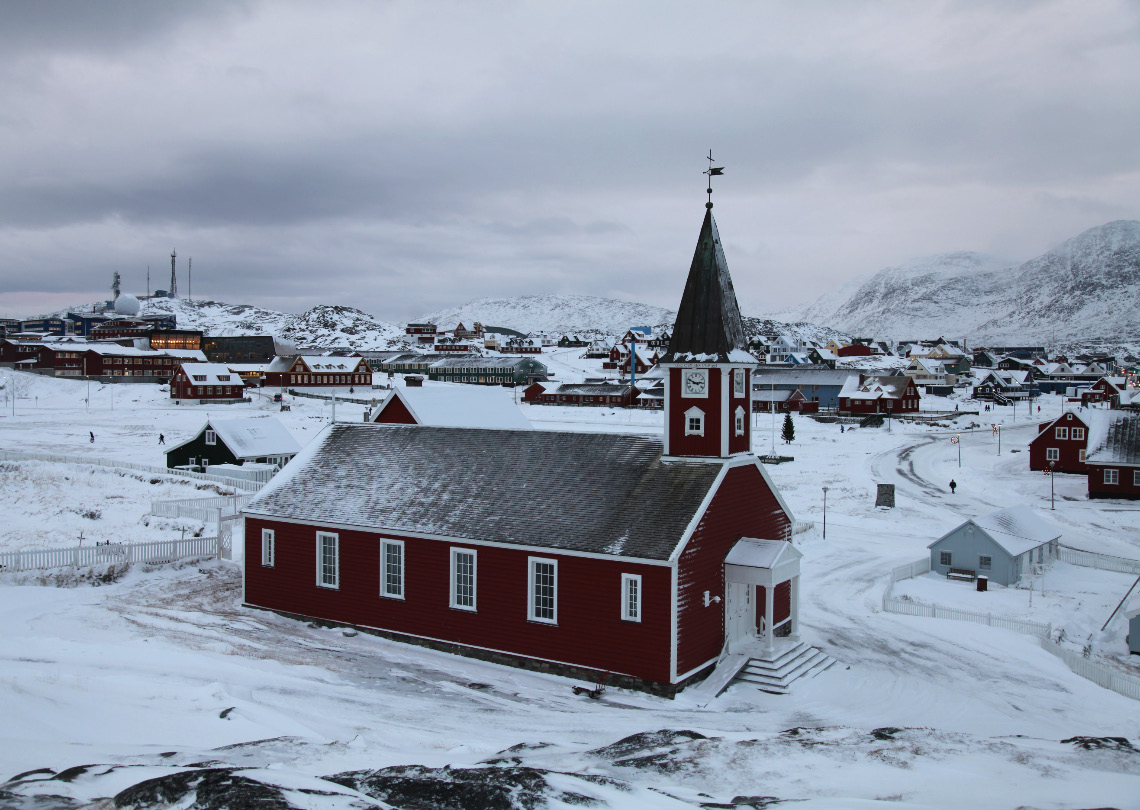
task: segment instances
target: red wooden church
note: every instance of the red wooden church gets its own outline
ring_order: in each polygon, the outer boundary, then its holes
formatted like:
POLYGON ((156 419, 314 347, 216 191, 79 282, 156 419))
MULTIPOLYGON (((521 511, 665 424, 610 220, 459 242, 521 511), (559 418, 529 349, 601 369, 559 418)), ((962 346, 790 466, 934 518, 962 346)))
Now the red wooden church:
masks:
POLYGON ((388 637, 516 666, 587 678, 607 672, 611 683, 669 695, 710 674, 727 648, 771 655, 797 633, 799 554, 789 541, 793 516, 751 449, 749 396, 751 367, 738 306, 714 220, 706 211, 668 351, 660 360, 667 373, 664 441, 623 435, 388 424, 333 424, 309 444, 246 508, 245 604, 292 616, 354 626, 388 637))

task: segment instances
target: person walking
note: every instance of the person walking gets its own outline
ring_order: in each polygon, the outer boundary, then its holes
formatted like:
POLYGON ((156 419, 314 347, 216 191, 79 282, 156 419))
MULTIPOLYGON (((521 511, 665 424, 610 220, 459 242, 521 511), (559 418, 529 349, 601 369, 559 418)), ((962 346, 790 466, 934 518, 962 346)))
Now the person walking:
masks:
POLYGON ((95 439, 93 432, 89 431, 90 439, 90 443, 94 443, 95 439))
POLYGON ((158 444, 163 445, 165 444, 164 434, 160 433, 158 439, 158 444))
POLYGON ((949 484, 949 488, 950 488, 952 494, 955 494, 956 489, 957 485, 955 480, 952 479, 949 484))

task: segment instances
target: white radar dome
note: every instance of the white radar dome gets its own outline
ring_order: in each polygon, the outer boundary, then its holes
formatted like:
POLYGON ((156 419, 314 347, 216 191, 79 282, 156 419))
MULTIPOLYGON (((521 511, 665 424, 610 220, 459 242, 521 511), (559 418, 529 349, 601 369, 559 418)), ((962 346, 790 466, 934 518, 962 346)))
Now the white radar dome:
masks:
POLYGON ((114 310, 116 314, 127 316, 134 316, 139 313, 141 306, 139 301, 135 296, 128 294, 120 294, 114 303, 114 310))

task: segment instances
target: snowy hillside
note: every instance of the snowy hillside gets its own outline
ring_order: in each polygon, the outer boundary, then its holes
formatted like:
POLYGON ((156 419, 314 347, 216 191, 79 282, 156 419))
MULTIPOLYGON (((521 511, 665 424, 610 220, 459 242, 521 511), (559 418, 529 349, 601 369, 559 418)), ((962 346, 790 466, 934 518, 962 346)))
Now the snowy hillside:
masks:
POLYGON ((422 316, 415 320, 435 323, 441 330, 454 328, 460 321, 470 327, 476 320, 487 326, 503 326, 527 333, 543 332, 563 334, 567 333, 600 332, 607 334, 622 333, 632 325, 673 327, 676 311, 638 303, 585 295, 554 295, 550 294, 501 299, 481 298, 462 305, 422 316))
POLYGON ((200 329, 213 336, 250 335, 273 335, 297 346, 342 347, 357 349, 385 349, 403 347, 404 332, 402 328, 379 320, 359 310, 348 307, 323 305, 314 307, 298 316, 243 304, 232 305, 219 302, 179 299, 153 299, 144 303, 143 314, 171 313, 176 315, 179 328, 200 329))
POLYGON ((1140 332, 1140 221, 1115 221, 1086 231, 1043 255, 1020 265, 982 254, 966 252, 944 254, 883 269, 838 302, 839 290, 827 293, 800 311, 799 317, 859 335, 900 339, 938 335, 969 338, 973 343, 993 340, 1078 342, 1137 342, 1140 332))

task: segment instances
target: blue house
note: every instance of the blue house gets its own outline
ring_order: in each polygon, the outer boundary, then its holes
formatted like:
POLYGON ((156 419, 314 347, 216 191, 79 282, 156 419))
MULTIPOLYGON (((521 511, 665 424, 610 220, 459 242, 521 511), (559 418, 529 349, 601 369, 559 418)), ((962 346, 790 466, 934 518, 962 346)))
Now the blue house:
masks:
POLYGON ((807 401, 818 402, 820 410, 833 409, 837 408, 839 394, 847 378, 858 373, 845 369, 838 370, 824 367, 795 367, 783 366, 777 367, 761 364, 754 369, 752 378, 754 391, 758 393, 764 391, 800 391, 807 401))
POLYGON ((1011 586, 1033 571, 1032 566, 1046 563, 1056 558, 1060 532, 1056 525, 1042 517, 1035 510, 1023 505, 1018 505, 968 520, 929 545, 932 571, 944 575, 949 574, 951 569, 988 577, 994 583, 1011 586))

